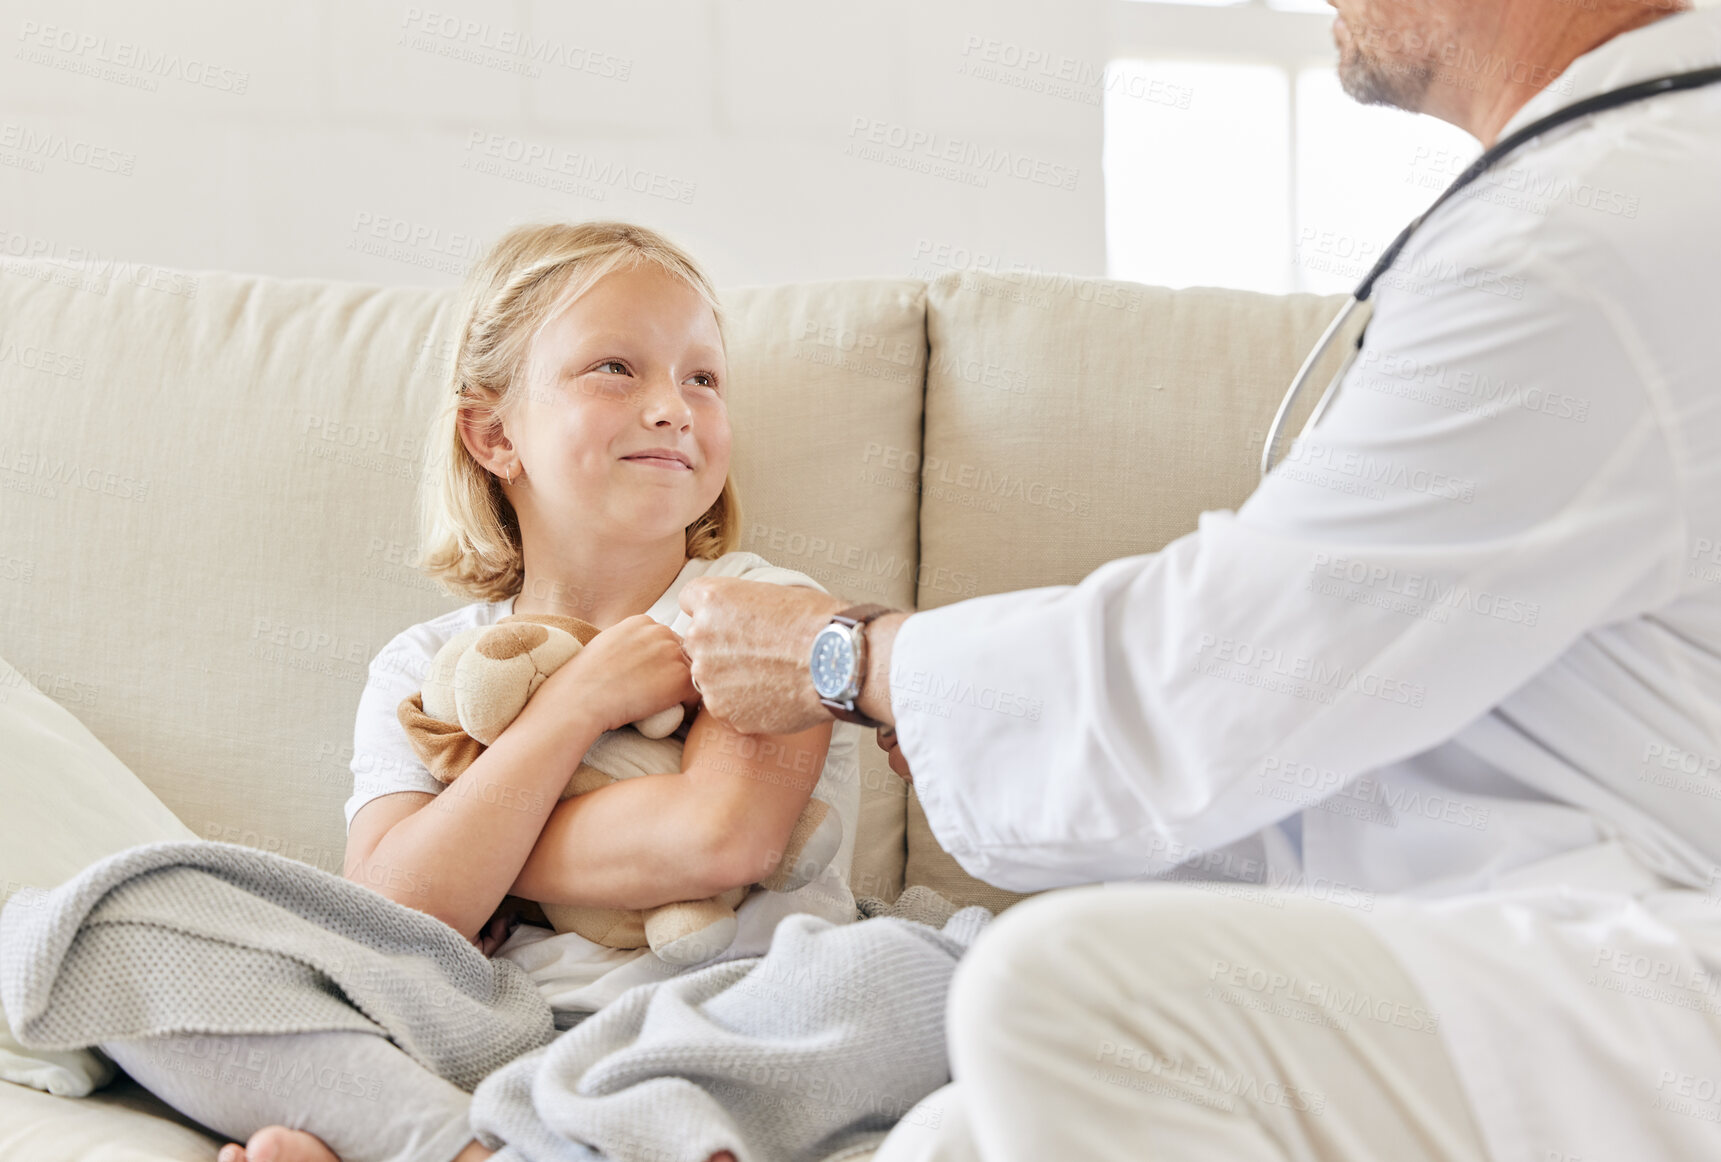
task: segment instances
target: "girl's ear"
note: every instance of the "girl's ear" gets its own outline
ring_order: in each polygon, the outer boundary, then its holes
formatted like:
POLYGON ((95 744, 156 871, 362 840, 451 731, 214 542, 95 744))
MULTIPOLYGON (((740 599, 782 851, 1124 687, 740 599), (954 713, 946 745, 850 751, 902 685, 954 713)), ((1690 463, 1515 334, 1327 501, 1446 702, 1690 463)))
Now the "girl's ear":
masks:
POLYGON ((504 473, 503 463, 509 459, 513 449, 500 421, 488 425, 480 423, 472 411, 462 407, 457 414, 457 429, 463 443, 476 462, 481 466, 500 475, 504 473))

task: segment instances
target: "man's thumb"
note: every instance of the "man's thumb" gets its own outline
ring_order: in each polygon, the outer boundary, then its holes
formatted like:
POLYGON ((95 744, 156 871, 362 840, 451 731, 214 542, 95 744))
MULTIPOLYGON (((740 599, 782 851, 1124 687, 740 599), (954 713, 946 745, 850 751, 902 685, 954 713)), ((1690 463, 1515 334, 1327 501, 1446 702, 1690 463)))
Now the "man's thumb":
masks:
POLYGON ((696 577, 683 587, 678 596, 678 602, 681 609, 691 615, 697 615, 708 599, 708 585, 706 579, 696 577))

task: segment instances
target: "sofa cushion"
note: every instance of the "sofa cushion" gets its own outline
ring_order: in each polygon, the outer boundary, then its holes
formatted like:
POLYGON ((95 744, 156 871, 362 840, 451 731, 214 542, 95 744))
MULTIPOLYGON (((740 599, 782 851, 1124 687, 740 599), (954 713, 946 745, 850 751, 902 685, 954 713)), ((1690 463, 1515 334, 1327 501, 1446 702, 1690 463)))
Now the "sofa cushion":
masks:
MULTIPOLYGON (((417 571, 415 500, 428 422, 444 385, 454 292, 202 272, 139 282, 82 278, 62 264, 9 260, 0 265, 0 344, 32 355, 0 362, 0 638, 22 672, 85 721, 199 837, 264 847, 339 873, 354 716, 370 658, 399 630, 462 604, 417 571)), ((728 291, 735 471, 751 549, 855 599, 911 604, 916 590, 916 494, 898 490, 850 505, 869 447, 918 445, 924 361, 924 283, 859 281, 728 291)), ((900 884, 905 800, 888 790, 865 794, 857 871, 871 883, 900 884)))
MULTIPOLYGON (((58 886, 101 858, 137 844, 191 838, 191 832, 67 709, 45 695, 4 659, 0 659, 0 818, 0 905, 27 906, 39 893, 58 886)), ((96 1050, 49 1051, 25 1048, 12 1037, 4 1012, 0 1010, 0 1079, 64 1096, 81 1097, 113 1080, 114 1064, 96 1050)))
POLYGON ((224 1138, 209 1135, 204 1128, 162 1102, 122 1073, 112 1085, 87 1098, 65 1098, 15 1086, 0 1085, 0 1158, 33 1162, 213 1162, 224 1138))
MULTIPOLYGON (((850 601, 912 608, 918 588, 918 495, 912 488, 878 492, 858 486, 876 447, 919 447, 926 351, 924 283, 856 280, 733 290, 724 293, 731 381, 735 386, 730 408, 734 438, 733 469, 748 535, 743 546, 776 564, 801 571, 850 601)), ((861 821, 850 874, 854 894, 892 900, 902 890, 906 843, 906 794, 868 731, 860 745, 861 821)))
MULTIPOLYGON (((1203 288, 1173 290, 1099 279, 963 272, 942 276, 927 289, 929 355, 923 459, 910 448, 890 449, 876 458, 878 488, 918 481, 922 490, 920 609, 937 607, 970 595, 1076 582, 1112 559, 1150 552, 1195 529, 1201 511, 1237 507, 1255 487, 1263 438, 1284 388, 1345 296, 1271 295, 1203 288)), ((973 880, 937 845, 917 799, 909 797, 907 883, 927 885, 953 901, 999 908, 1023 897, 973 880)), ((1293 435, 1343 357, 1341 342, 1329 352, 1287 429, 1293 435)), ((1365 311, 1345 331, 1353 341, 1365 311)))

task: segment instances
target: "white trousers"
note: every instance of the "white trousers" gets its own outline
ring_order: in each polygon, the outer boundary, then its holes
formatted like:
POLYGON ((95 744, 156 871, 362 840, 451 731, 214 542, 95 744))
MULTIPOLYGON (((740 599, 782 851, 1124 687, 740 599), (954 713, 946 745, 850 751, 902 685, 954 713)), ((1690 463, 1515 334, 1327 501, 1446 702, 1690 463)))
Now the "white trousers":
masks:
POLYGON ((964 957, 953 982, 947 1029, 953 1081, 909 1110, 882 1145, 872 1162, 1044 1162, 1061 1159, 1189 1162, 1487 1162, 1488 1156, 1438 1031, 1438 1017, 1363 919, 1338 904, 1287 895, 1270 900, 1187 883, 1111 885, 1064 890, 1025 900, 999 915, 964 957))

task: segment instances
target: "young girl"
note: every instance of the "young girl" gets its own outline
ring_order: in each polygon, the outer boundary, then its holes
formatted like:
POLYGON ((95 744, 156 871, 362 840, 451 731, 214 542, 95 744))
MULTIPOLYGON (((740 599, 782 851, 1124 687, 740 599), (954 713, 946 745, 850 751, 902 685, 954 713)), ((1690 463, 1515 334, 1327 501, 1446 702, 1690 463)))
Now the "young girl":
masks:
MULTIPOLYGON (((425 569, 473 603, 399 633, 375 658, 357 713, 345 876, 443 920, 488 954, 509 956, 532 976, 565 1028, 630 986, 675 972, 645 950, 618 951, 517 920, 503 898, 633 909, 719 894, 769 874, 816 782, 846 828, 841 852, 822 878, 794 893, 755 893, 740 907, 740 930, 726 956, 763 954, 777 919, 810 910, 842 923, 856 915, 843 875, 858 819, 858 758, 850 731, 827 724, 798 735, 749 740, 700 711, 686 734, 682 771, 628 779, 559 803, 570 774, 600 734, 696 696, 675 629, 680 588, 694 576, 733 576, 820 588, 811 579, 736 550, 740 515, 729 469, 728 377, 719 306, 709 281, 686 254, 655 232, 620 222, 519 227, 501 239, 466 281, 449 399, 438 417, 422 496, 425 569), (431 657, 455 633, 517 612, 578 616, 604 632, 542 683, 517 719, 445 790, 415 757, 395 712, 420 687, 431 657)), ((278 1082, 211 1083, 175 1066, 175 1037, 103 1043, 102 1048, 135 1079, 180 1111, 247 1144, 224 1146, 220 1162, 474 1162, 491 1154, 468 1131, 469 1096, 376 1035, 332 1032, 227 1038, 226 1057, 278 1082), (333 1069, 352 1084, 319 1084, 333 1069)))

